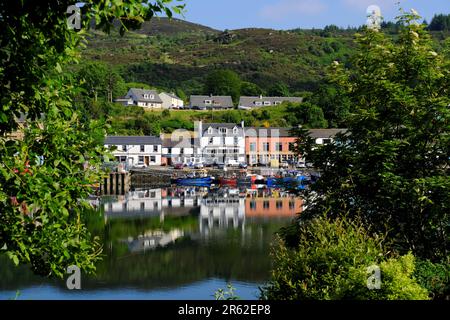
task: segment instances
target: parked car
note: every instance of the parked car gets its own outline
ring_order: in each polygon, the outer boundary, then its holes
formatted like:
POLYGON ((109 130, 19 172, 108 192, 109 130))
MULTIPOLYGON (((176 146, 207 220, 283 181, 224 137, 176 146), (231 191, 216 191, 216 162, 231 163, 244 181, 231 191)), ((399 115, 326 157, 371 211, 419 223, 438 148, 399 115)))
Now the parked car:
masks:
POLYGON ((145 168, 148 166, 143 162, 138 162, 137 164, 133 165, 133 168, 145 168))
POLYGON ((174 165, 174 169, 179 169, 177 170, 182 169, 184 168, 184 164, 182 163, 178 163, 174 165))
POLYGON ((239 162, 237 160, 233 159, 227 159, 226 161, 226 165, 229 166, 235 166, 235 167, 239 166, 239 162))
POLYGON ((216 164, 218 169, 220 170, 224 170, 226 167, 224 163, 218 163, 216 164))
POLYGON ((246 169, 248 167, 247 163, 239 163, 239 168, 246 169))

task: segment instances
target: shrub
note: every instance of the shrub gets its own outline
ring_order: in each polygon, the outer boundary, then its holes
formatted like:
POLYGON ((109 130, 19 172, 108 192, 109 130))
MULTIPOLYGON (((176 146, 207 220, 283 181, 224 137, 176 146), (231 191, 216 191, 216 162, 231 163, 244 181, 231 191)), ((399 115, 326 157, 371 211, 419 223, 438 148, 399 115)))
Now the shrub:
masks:
POLYGON ((383 247, 384 237, 372 234, 364 228, 361 222, 339 218, 334 221, 323 217, 314 219, 300 227, 300 240, 298 248, 288 248, 280 238, 273 251, 274 263, 271 280, 262 290, 262 299, 296 300, 300 299, 307 300, 311 299, 326 300, 349 299, 359 300, 382 299, 428 299, 427 290, 419 285, 413 277, 415 263, 413 254, 397 257, 388 257, 383 247), (367 268, 376 265, 381 269, 381 285, 379 289, 368 290, 368 277, 367 268))
POLYGON ((427 289, 430 293, 431 298, 436 299, 448 299, 450 296, 450 273, 449 262, 439 263, 433 263, 428 260, 418 260, 416 264, 416 269, 414 274, 420 284, 427 289))

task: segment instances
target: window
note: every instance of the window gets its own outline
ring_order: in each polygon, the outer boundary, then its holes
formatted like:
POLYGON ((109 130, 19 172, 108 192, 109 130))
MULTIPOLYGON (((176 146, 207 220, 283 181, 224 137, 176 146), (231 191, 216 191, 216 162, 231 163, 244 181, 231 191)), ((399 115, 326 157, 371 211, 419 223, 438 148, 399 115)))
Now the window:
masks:
POLYGON ((151 156, 150 159, 151 162, 154 163, 156 162, 156 157, 155 156, 151 156))
POLYGON ((151 198, 155 198, 156 196, 156 192, 152 191, 151 193, 150 191, 150 196, 151 198))
POLYGON ((281 101, 276 101, 275 100, 274 105, 279 105, 283 102, 281 101))
POLYGON ((144 94, 144 99, 148 99, 149 97, 149 95, 148 94, 144 94))
POLYGON ((212 138, 209 139, 209 144, 213 144, 214 139, 212 138))
POLYGON ((219 128, 219 133, 222 134, 226 134, 227 132, 227 128, 219 128))
POLYGON ((205 105, 211 105, 212 104, 212 100, 206 100, 204 101, 205 105))
POLYGON ((154 95, 150 95, 150 99, 153 100, 155 98, 154 95))
POLYGON ((154 202, 153 205, 154 209, 158 209, 158 202, 154 202))
POLYGON ((144 156, 139 156, 138 159, 139 162, 144 162, 144 156))
POLYGON ((158 147, 156 144, 154 147, 153 145, 153 150, 154 152, 158 152, 158 147))
POLYGON ((331 143, 331 139, 329 138, 327 139, 323 139, 323 144, 330 144, 331 143))
POLYGON ((256 143, 250 143, 250 151, 252 152, 256 152, 256 143))
POLYGON ((122 148, 122 150, 126 152, 127 150, 127 145, 123 145, 122 148))
POLYGON ((269 143, 263 143, 263 151, 268 152, 269 150, 269 143))
POLYGON ((236 127, 234 128, 233 129, 233 134, 237 134, 238 132, 238 128, 236 127))
POLYGON ((258 101, 256 101, 254 102, 255 106, 262 106, 262 102, 258 101))
POLYGON ((143 211, 145 210, 145 204, 146 203, 142 202, 140 204, 140 210, 143 211))
POLYGON ((293 201, 289 201, 289 209, 293 210, 294 208, 295 210, 295 202, 293 201))
POLYGON ((141 145, 140 148, 140 152, 145 152, 145 145, 141 145))
POLYGON ((267 106, 271 105, 271 102, 269 101, 264 101, 264 105, 267 106))
POLYGON ((276 143, 275 144, 275 150, 280 152, 283 151, 282 145, 283 144, 278 142, 276 143))
POLYGON ((263 202, 263 208, 265 209, 269 209, 270 207, 270 202, 266 200, 263 202))
POLYGON ((251 200, 250 203, 250 209, 252 210, 256 210, 256 201, 255 200, 251 200))
POLYGON ((239 140, 238 137, 234 137, 234 145, 238 145, 239 144, 239 140))
POLYGON ((277 200, 279 201, 276 201, 276 208, 278 209, 282 209, 283 207, 283 202, 281 200, 277 200))

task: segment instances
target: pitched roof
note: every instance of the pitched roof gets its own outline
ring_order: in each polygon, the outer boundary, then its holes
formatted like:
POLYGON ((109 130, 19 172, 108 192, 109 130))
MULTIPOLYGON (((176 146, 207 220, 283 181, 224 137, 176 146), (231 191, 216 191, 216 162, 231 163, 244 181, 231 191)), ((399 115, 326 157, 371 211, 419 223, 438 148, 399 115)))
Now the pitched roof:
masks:
POLYGON ((131 88, 129 92, 138 98, 138 101, 147 102, 161 103, 163 102, 159 96, 158 92, 156 90, 140 89, 135 88, 131 88), (149 96, 149 97, 153 95, 154 97, 154 99, 144 98, 146 94, 147 95, 149 96))
POLYGON ((206 107, 225 108, 229 108, 233 107, 233 102, 231 96, 218 96, 196 95, 191 95, 190 98, 190 103, 191 107, 206 107), (207 100, 211 100, 212 104, 206 104, 205 101, 209 101, 207 100))
POLYGON ((173 93, 161 92, 160 95, 164 95, 162 94, 169 96, 171 98, 179 100, 183 100, 177 96, 173 93))
POLYGON ((104 144, 107 145, 158 145, 162 144, 160 137, 150 136, 106 136, 104 144))
POLYGON ((309 132, 311 137, 316 139, 319 138, 330 138, 335 136, 336 134, 340 133, 344 133, 348 130, 346 129, 309 129, 309 132))
POLYGON ((252 137, 256 136, 257 137, 261 136, 266 137, 293 137, 295 136, 290 133, 291 128, 281 127, 271 127, 267 128, 263 127, 250 127, 246 128, 246 137, 252 137))
POLYGON ((211 136, 224 135, 221 133, 219 133, 219 128, 224 128, 229 129, 227 133, 227 134, 231 134, 234 132, 230 131, 236 127, 238 130, 238 135, 243 135, 243 129, 241 124, 229 123, 204 123, 202 124, 203 132, 203 136, 211 136), (207 129, 212 128, 212 133, 209 133, 207 129))
POLYGON ((303 102, 303 98, 299 97, 274 97, 252 96, 242 96, 241 98, 240 96, 239 106, 250 107, 254 107, 271 106, 282 103, 283 102, 288 102, 299 103, 303 102), (256 105, 257 102, 261 103, 261 105, 256 105))

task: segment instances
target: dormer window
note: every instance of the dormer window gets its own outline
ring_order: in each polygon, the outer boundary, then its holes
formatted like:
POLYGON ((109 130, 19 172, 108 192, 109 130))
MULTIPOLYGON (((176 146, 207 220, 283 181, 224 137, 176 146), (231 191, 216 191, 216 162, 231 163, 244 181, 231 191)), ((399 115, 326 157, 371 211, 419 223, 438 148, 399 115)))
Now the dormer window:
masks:
POLYGON ((211 105, 212 104, 212 100, 206 100, 204 101, 205 105, 211 105))
POLYGON ((264 101, 264 105, 267 106, 271 105, 271 102, 269 101, 264 101))
POLYGON ((262 106, 262 102, 260 101, 256 101, 254 102, 255 106, 262 106))
POLYGON ((219 133, 222 134, 226 134, 227 132, 227 128, 219 128, 219 133))
POLYGON ((150 99, 153 100, 155 98, 154 95, 150 95, 150 99))
POLYGON ((279 105, 283 102, 281 101, 275 101, 274 103, 275 105, 279 105))
POLYGON ((238 129, 239 128, 235 127, 233 129, 233 134, 237 134, 238 133, 238 129))
POLYGON ((149 95, 148 94, 144 94, 144 99, 149 99, 149 95))

